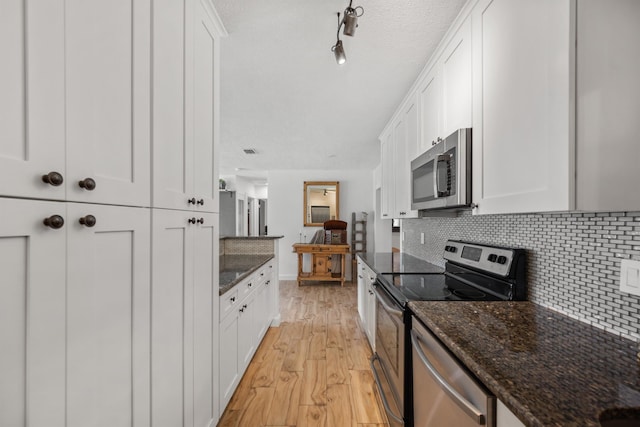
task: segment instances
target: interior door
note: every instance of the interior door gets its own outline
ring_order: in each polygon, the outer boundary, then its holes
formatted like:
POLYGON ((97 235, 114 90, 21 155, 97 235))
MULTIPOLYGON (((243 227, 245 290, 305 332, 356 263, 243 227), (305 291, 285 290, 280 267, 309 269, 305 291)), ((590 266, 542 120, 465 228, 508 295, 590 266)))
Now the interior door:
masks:
POLYGON ((61 203, 8 199, 0 198, 0 327, 0 341, 2 345, 0 358, 0 425, 5 426, 45 425, 55 427, 65 427, 65 241, 66 227, 55 229, 44 226, 43 220, 57 214, 66 220, 65 205, 61 203))
POLYGON ((150 389, 149 385, 150 323, 150 234, 148 209, 89 204, 69 203, 67 229, 68 234, 67 291, 67 427, 107 426, 112 427, 140 427, 149 425, 150 389))
POLYGON ((143 0, 104 1, 100 0, 66 0, 65 5, 66 113, 67 153, 67 200, 138 206, 150 206, 150 2, 143 0))
POLYGON ((0 55, 2 62, 0 69, 0 148, 0 195, 42 198, 61 200, 65 199, 65 186, 56 182, 52 185, 43 182, 41 176, 56 171, 65 180, 64 68, 64 0, 3 0, 0 16, 0 55))

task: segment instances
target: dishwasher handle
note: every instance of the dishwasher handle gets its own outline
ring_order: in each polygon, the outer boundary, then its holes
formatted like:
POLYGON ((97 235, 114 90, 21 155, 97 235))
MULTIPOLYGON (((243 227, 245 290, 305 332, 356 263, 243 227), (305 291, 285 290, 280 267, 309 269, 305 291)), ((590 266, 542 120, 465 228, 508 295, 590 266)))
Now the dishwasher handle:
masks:
POLYGON ((459 393, 439 374, 434 366, 430 363, 420 345, 421 342, 426 344, 420 335, 415 330, 411 330, 411 337, 412 345, 419 357, 421 361, 435 380, 440 384, 441 388, 459 407, 479 425, 486 425, 486 416, 470 402, 459 393))

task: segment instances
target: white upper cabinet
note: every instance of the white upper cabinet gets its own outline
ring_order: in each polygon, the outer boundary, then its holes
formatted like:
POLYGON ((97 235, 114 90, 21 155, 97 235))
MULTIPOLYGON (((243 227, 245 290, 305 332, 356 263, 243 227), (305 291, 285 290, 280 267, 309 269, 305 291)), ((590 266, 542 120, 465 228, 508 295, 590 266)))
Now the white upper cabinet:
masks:
POLYGON ((395 201, 393 193, 395 189, 394 180, 394 163, 393 140, 393 135, 391 132, 381 138, 381 211, 381 219, 393 219, 394 200, 395 201))
POLYGON ((0 149, 0 195, 62 200, 65 198, 65 186, 59 179, 65 179, 65 97, 64 56, 65 21, 63 0, 2 0, 2 10, 0 14, 0 55, 2 62, 0 69, 0 149), (54 172, 52 184, 42 182, 42 176, 54 172))
POLYGON ((418 94, 420 111, 419 115, 421 132, 417 155, 419 155, 431 147, 441 135, 441 84, 438 67, 434 67, 426 75, 422 81, 418 89, 418 94))
POLYGON ((150 1, 136 0, 119 1, 87 0, 71 0, 65 2, 66 42, 65 46, 66 70, 67 196, 68 200, 137 206, 149 206, 150 198, 150 64, 150 1))
POLYGON ((417 217, 417 211, 411 211, 411 177, 410 162, 416 156, 417 144, 417 110, 415 102, 409 102, 402 111, 402 115, 397 120, 394 124, 393 131, 393 154, 394 170, 393 177, 394 187, 393 198, 390 198, 390 202, 393 201, 393 218, 413 218, 417 217))
POLYGON ((442 129, 440 137, 445 138, 460 128, 468 128, 472 126, 472 83, 473 75, 471 41, 471 19, 467 18, 455 33, 443 52, 441 61, 442 77, 442 102, 441 106, 442 116, 442 129))
POLYGON ((107 2, 95 0, 41 1, 8 0, 0 19, 3 35, 0 45, 3 61, 1 81, 0 120, 0 195, 139 206, 148 206, 150 201, 150 154, 149 150, 150 90, 150 3, 138 0, 107 2))
POLYGON ((525 0, 481 0, 475 7, 473 13, 474 68, 473 97, 473 201, 478 206, 473 212, 483 214, 551 211, 572 209, 573 156, 574 142, 572 123, 573 88, 572 84, 574 39, 572 35, 571 1, 544 0, 533 2, 525 0))
POLYGON ((154 61, 153 94, 153 207, 200 210, 213 212, 218 210, 217 189, 217 170, 213 140, 218 131, 218 90, 215 65, 219 56, 215 29, 207 7, 199 0, 158 0, 154 9, 153 57, 154 61), (192 15, 194 6, 197 12, 193 21, 184 18, 192 15))
POLYGON ((632 211, 640 210, 640 193, 637 188, 640 177, 638 162, 640 158, 640 144, 637 139, 640 134, 640 84, 637 76, 640 65, 640 50, 637 45, 640 38, 640 2, 633 0, 581 0, 577 5, 577 97, 576 128, 578 144, 577 153, 577 208, 585 210, 632 211))

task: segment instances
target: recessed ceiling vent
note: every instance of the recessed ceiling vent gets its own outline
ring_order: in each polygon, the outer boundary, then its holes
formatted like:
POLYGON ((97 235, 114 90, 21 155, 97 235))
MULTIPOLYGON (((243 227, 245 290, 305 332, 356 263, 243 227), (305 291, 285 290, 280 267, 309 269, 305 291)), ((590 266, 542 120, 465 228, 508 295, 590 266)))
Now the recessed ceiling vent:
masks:
POLYGON ((255 149, 250 148, 248 149, 244 149, 242 150, 246 153, 244 154, 250 154, 250 155, 254 154, 258 154, 257 153, 255 149))

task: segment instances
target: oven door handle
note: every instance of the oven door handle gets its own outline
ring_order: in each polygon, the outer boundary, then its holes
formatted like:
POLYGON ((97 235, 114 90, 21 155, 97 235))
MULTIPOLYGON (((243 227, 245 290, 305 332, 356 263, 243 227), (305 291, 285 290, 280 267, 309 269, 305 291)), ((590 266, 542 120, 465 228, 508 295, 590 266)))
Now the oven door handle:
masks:
POLYGON ((386 301, 386 297, 384 297, 378 289, 378 285, 374 285, 374 291, 376 296, 378 300, 382 305, 386 311, 395 315, 401 318, 403 317, 403 311, 399 310, 398 309, 393 307, 386 301))
POLYGON ((386 410, 387 415, 391 416, 396 421, 403 425, 404 425, 404 420, 400 417, 393 413, 392 409, 390 407, 386 396, 384 393, 379 376, 374 364, 375 360, 380 358, 374 353, 370 360, 370 365, 375 381, 380 392, 380 396, 383 404, 386 410))
POLYGON ((421 348, 420 343, 427 345, 420 335, 413 329, 411 332, 411 337, 412 345, 424 365, 435 380, 440 384, 441 388, 459 407, 479 425, 486 425, 486 416, 452 387, 437 371, 436 369, 429 361, 421 348))

